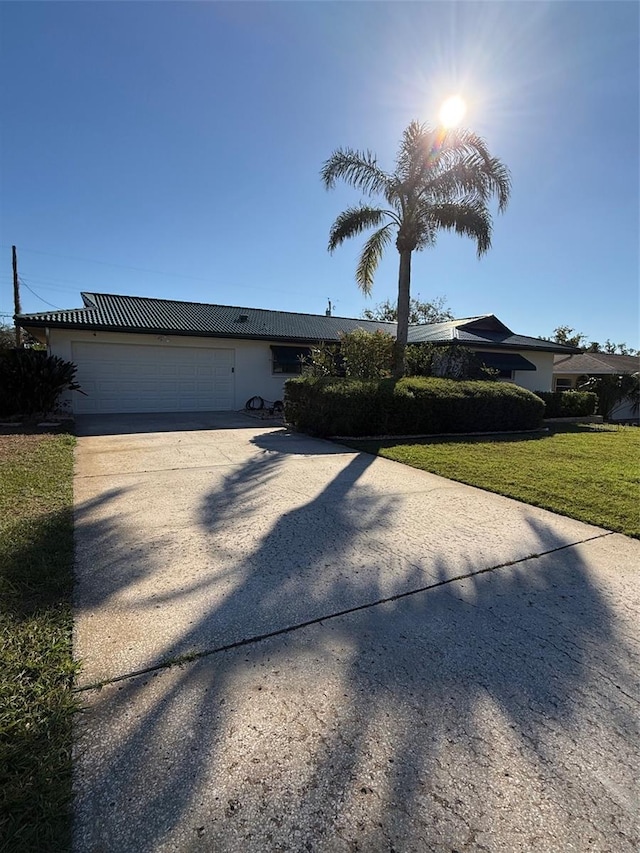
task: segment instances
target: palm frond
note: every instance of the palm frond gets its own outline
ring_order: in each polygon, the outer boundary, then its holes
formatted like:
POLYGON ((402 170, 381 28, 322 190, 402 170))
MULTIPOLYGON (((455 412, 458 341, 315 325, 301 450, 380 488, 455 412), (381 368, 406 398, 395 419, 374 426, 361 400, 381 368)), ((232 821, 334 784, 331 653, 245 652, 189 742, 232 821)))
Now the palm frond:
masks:
POLYGON ((369 296, 373 284, 374 276, 385 249, 391 241, 392 237, 391 230, 394 223, 387 223, 386 225, 374 232, 364 245, 356 271, 356 280, 363 293, 369 296))
POLYGON ((478 258, 488 251, 491 246, 492 220, 488 209, 485 204, 475 199, 471 199, 458 203, 445 203, 428 205, 424 210, 425 223, 433 231, 440 229, 454 231, 459 235, 469 237, 476 241, 478 258))
POLYGON ((372 227, 380 225, 384 220, 385 216, 390 215, 387 211, 377 208, 373 208, 362 204, 357 207, 351 207, 340 213, 331 227, 329 238, 328 249, 331 253, 346 240, 372 227))
POLYGON ((416 250, 420 251, 435 246, 437 241, 437 229, 432 222, 427 221, 422 223, 418 230, 416 242, 416 250))
POLYGON ((453 128, 447 131, 413 121, 404 132, 396 160, 396 171, 394 176, 409 200, 415 195, 441 202, 472 194, 486 202, 493 196, 497 197, 499 210, 503 211, 508 203, 511 187, 511 177, 508 169, 496 158, 491 157, 484 139, 466 128, 453 128))
POLYGON ((324 164, 321 170, 321 177, 326 188, 329 189, 333 188, 338 180, 343 180, 355 188, 369 195, 381 194, 385 195, 390 181, 390 176, 378 167, 374 153, 368 151, 362 152, 349 148, 336 150, 324 164))
POLYGON ((425 182, 425 188, 430 184, 436 193, 438 185, 442 190, 447 183, 454 182, 462 192, 474 192, 487 201, 490 197, 497 196, 499 211, 503 212, 508 203, 511 189, 511 177, 508 168, 497 158, 491 157, 485 141, 476 134, 466 128, 456 128, 449 130, 443 138, 439 149, 432 158, 430 173, 425 182))
POLYGON ((487 162, 487 177, 491 184, 493 193, 498 199, 498 206, 499 212, 504 212, 508 203, 510 196, 512 184, 510 170, 497 158, 490 158, 487 162))
POLYGON ((432 169, 428 179, 424 182, 420 190, 420 196, 423 201, 430 201, 434 203, 452 202, 466 198, 475 197, 484 202, 488 202, 492 194, 491 186, 484 173, 482 161, 472 157, 468 157, 462 162, 444 165, 440 163, 436 168, 432 169))
POLYGON ((417 121, 413 120, 404 131, 396 159, 396 175, 405 183, 410 181, 419 172, 424 160, 424 153, 429 147, 429 138, 433 132, 430 127, 417 121))

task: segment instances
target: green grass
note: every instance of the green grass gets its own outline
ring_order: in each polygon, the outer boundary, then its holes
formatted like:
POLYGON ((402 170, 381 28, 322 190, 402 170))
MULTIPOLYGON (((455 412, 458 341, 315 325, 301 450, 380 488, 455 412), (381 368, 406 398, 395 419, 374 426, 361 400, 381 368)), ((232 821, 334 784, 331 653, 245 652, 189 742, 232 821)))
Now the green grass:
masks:
POLYGON ((488 490, 592 524, 640 538, 640 428, 579 424, 553 428, 550 432, 518 436, 436 439, 408 441, 347 441, 348 446, 378 455, 455 480, 488 490))
POLYGON ((72 483, 74 438, 68 435, 0 435, 0 629, 2 638, 0 656, 0 851, 63 851, 71 848, 71 721, 77 706, 71 691, 75 665, 72 659, 71 631, 72 627, 71 599, 73 551, 72 483))

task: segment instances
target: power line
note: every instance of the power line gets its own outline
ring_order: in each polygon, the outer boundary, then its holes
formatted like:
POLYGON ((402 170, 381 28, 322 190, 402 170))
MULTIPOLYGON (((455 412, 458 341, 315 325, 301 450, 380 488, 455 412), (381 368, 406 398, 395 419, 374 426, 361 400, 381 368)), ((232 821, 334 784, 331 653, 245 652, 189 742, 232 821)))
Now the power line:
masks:
MULTIPOLYGON (((19 251, 32 253, 69 260, 79 261, 85 263, 90 263, 138 272, 159 275, 171 278, 177 281, 184 280, 196 281, 205 283, 212 287, 216 286, 216 282, 211 278, 187 275, 183 273, 175 273, 142 268, 94 259, 90 259, 26 248, 21 246, 19 251)), ((235 287, 236 290, 252 290, 263 291, 267 290, 271 293, 277 293, 289 295, 295 295, 298 291, 290 289, 274 288, 267 285, 257 285, 243 284, 235 287)), ((0 244, 0 248, 10 248, 5 244, 0 244)), ((89 289, 83 284, 81 289, 89 289)))
MULTIPOLYGON (((72 260, 108 266, 140 272, 162 275, 177 279, 190 279, 213 284, 212 279, 187 275, 142 268, 121 264, 94 259, 89 259, 76 256, 69 256, 67 255, 26 248, 21 246, 20 252, 29 252, 68 260, 72 260)), ((1 248, 8 248, 7 244, 0 244, 1 248)))
MULTIPOLYGON (((40 289, 69 293, 77 292, 86 289, 86 283, 76 283, 68 281, 66 283, 72 286, 63 286, 60 284, 53 284, 47 283, 52 280, 42 278, 38 276, 29 275, 30 282, 31 282, 36 284, 40 289)), ((6 283, 11 281, 11 276, 7 274, 0 274, 0 282, 6 283)))
POLYGON ((57 310, 63 310, 57 306, 51 303, 44 299, 38 294, 20 277, 19 280, 21 285, 31 292, 34 296, 44 303, 57 310))

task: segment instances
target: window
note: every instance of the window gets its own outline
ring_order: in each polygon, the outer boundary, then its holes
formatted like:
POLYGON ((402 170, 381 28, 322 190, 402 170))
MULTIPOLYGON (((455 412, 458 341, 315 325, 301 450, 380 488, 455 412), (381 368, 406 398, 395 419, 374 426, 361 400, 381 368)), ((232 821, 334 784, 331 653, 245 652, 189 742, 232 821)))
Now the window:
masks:
POLYGON ((555 391, 561 391, 572 390, 572 380, 567 378, 555 378, 555 391))
POLYGON ((302 373, 302 365, 304 360, 310 357, 312 350, 308 347, 280 346, 271 346, 272 356, 272 370, 273 374, 282 374, 295 375, 302 373))

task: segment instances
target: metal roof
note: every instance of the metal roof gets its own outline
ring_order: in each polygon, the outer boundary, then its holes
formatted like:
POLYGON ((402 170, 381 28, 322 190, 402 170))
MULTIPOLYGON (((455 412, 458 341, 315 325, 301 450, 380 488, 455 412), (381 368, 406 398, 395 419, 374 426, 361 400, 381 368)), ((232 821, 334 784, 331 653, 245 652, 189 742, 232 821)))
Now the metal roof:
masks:
MULTIPOLYGON (((295 342, 338 341, 341 333, 362 329, 372 332, 378 330, 396 335, 396 323, 232 306, 111 294, 85 292, 81 294, 84 304, 83 308, 18 315, 17 320, 25 327, 43 328, 47 327, 122 332, 130 332, 295 342)), ((476 347, 491 346, 512 349, 533 349, 573 354, 575 349, 539 339, 514 334, 492 314, 442 323, 414 325, 409 328, 409 343, 431 342, 436 343, 455 342, 476 347)))
POLYGON ((278 311, 243 307, 98 293, 81 293, 85 308, 20 315, 18 319, 22 325, 100 330, 107 331, 178 334, 182 335, 309 342, 324 340, 338 341, 340 332, 349 332, 359 328, 374 331, 378 330, 396 335, 396 324, 358 319, 278 311))
POLYGON ((579 351, 575 348, 533 337, 515 334, 492 314, 453 320, 440 323, 412 326, 409 332, 409 343, 437 343, 456 342, 473 348, 496 347, 521 350, 535 350, 559 353, 568 355, 579 351))

